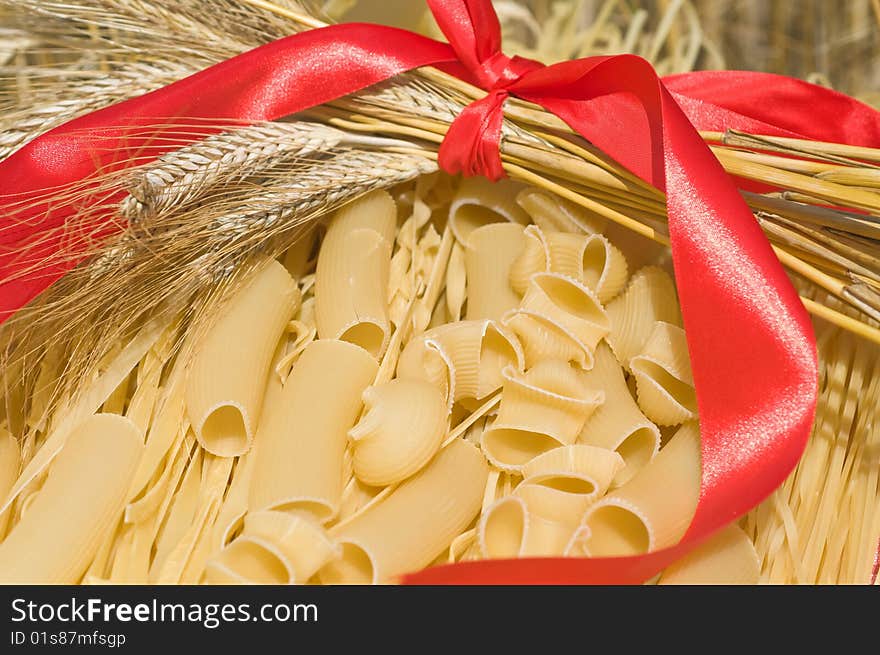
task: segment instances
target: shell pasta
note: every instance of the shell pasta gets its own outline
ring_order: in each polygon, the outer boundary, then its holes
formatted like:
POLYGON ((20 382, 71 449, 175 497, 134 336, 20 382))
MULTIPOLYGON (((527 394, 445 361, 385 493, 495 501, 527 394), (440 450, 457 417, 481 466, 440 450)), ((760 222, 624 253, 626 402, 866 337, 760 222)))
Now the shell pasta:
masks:
POLYGON ((347 440, 347 432, 353 427, 362 408, 361 396, 376 374, 378 365, 375 359, 359 346, 336 340, 317 340, 305 349, 289 375, 276 405, 267 409, 267 415, 257 436, 258 446, 251 481, 248 506, 251 511, 270 509, 302 509, 321 521, 329 520, 337 513, 342 493, 343 462, 347 440), (336 375, 340 371, 345 371, 345 375, 336 375))

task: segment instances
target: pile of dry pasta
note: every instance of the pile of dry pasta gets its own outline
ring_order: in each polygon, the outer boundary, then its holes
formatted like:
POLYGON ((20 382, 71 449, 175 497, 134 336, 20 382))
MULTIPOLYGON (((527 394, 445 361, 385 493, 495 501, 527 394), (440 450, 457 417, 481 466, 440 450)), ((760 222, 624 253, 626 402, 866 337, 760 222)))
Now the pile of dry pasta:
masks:
MULTIPOLYGON (((26 423, 45 426, 22 441, 0 432, 0 498, 7 498, 0 521, 0 583, 385 583, 432 564, 484 558, 629 555, 673 545, 688 527, 700 492, 700 450, 694 389, 670 263, 634 236, 555 196, 508 181, 460 180, 436 173, 385 191, 372 191, 317 222, 280 259, 265 259, 226 297, 210 324, 174 349, 177 321, 152 321, 102 363, 98 374, 76 402, 46 415, 38 384, 26 423)), ((760 562, 750 539, 735 524, 659 576, 661 582, 757 582, 760 562)), ((46 360, 40 372, 49 381, 63 369, 63 362, 46 360)))

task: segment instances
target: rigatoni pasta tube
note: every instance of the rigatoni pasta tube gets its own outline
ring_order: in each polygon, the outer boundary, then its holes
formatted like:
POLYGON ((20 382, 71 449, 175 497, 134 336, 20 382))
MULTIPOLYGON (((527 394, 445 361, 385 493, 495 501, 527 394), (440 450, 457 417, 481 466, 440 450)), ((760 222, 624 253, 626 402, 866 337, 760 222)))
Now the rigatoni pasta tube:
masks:
POLYGON ((199 442, 208 452, 220 456, 236 456, 248 451, 257 428, 272 357, 278 342, 299 301, 299 291, 284 267, 276 260, 270 260, 237 291, 221 309, 217 320, 207 331, 196 350, 186 383, 185 399, 188 416, 199 442))
POLYGON ((320 521, 326 521, 337 514, 343 488, 343 461, 348 432, 355 423, 362 408, 362 393, 371 384, 378 370, 378 362, 367 352, 357 345, 337 340, 318 340, 308 345, 292 369, 277 403, 267 411, 256 438, 258 443, 248 502, 250 511, 269 509, 302 509, 310 512, 320 521))
POLYGON ((339 209, 329 222, 318 258, 315 282, 316 316, 318 335, 321 339, 338 339, 357 344, 376 357, 380 357, 388 342, 390 331, 387 289, 397 211, 395 203, 386 191, 374 191, 339 209))
POLYGON ((696 421, 682 426, 654 459, 625 484, 607 495, 589 508, 582 523, 591 533, 585 543, 584 554, 601 557, 637 555, 675 545, 687 530, 694 513, 699 495, 701 475, 700 435, 696 421))
POLYGON ((373 583, 388 582, 398 575, 423 568, 443 552, 477 515, 488 476, 488 467, 480 451, 468 442, 458 439, 439 452, 427 467, 403 483, 387 497, 338 527, 330 530, 330 534, 343 549, 342 558, 326 565, 318 574, 324 583, 373 583))
POLYGON ((138 428, 128 419, 117 415, 99 414, 88 418, 74 431, 50 468, 46 481, 27 511, 0 545, 0 584, 72 584, 78 582, 122 510, 131 480, 143 451, 143 440, 138 428))
POLYGON ((519 305, 520 297, 511 286, 510 279, 511 267, 525 246, 524 228, 520 225, 513 223, 489 224, 473 231, 467 239, 465 256, 466 268, 467 300, 466 319, 501 319, 502 315, 519 305))

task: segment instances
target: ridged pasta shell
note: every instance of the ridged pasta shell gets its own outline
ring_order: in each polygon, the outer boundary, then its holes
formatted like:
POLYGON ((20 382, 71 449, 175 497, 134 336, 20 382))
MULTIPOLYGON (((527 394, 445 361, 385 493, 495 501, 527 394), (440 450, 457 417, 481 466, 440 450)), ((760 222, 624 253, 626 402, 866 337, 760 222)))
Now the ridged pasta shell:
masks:
POLYGON ((496 420, 489 428, 482 433, 480 440, 480 446, 489 461, 495 466, 506 471, 519 471, 526 464, 540 454, 563 445, 556 437, 541 430, 536 430, 529 426, 506 424, 496 420))
POLYGON ((438 349, 424 336, 443 326, 438 326, 410 341, 399 356, 397 367, 397 377, 401 379, 410 379, 426 381, 437 388, 447 400, 449 407, 453 403, 452 394, 452 381, 451 377, 452 365, 443 352, 438 349))
POLYGON ((631 358, 639 354, 647 341, 656 321, 661 321, 681 326, 681 317, 673 280, 666 272, 657 267, 647 267, 641 269, 634 274, 623 294, 611 301, 606 308, 611 327, 607 340, 618 359, 625 368, 629 368, 631 358))
POLYGON ((411 340, 402 353, 398 366, 398 376, 433 381, 441 376, 433 371, 424 372, 426 364, 436 367, 438 359, 426 354, 430 350, 436 351, 448 369, 447 403, 451 407, 453 403, 465 399, 482 399, 502 386, 502 370, 510 364, 521 370, 524 365, 524 357, 521 346, 513 333, 500 323, 489 320, 475 321, 459 321, 434 328, 411 340))
MULTIPOLYGON (((623 254, 604 237, 600 235, 590 235, 586 240, 579 254, 580 278, 587 287, 594 291, 600 302, 604 304, 619 294, 626 283, 628 269, 626 260, 623 254)), ((565 235, 550 235, 551 259, 557 256, 554 241, 565 235)), ((556 271, 556 265, 554 260, 551 266, 556 271)))
POLYGON ((623 458, 614 450, 581 444, 573 444, 554 449, 537 456, 523 467, 521 472, 525 482, 542 483, 557 476, 579 476, 591 481, 600 495, 606 492, 615 476, 625 465, 623 458))
POLYGON ((477 541, 482 557, 489 558, 545 557, 561 555, 565 548, 573 531, 570 527, 551 521, 531 512, 527 504, 522 498, 515 496, 508 496, 497 501, 483 513, 477 527, 477 541))
POLYGON ((604 400, 604 391, 591 389, 568 363, 560 360, 546 360, 521 373, 508 366, 503 372, 504 381, 502 398, 498 419, 501 424, 514 425, 534 431, 542 431, 553 436, 558 442, 568 444, 574 442, 588 417, 604 400))
POLYGON ((366 411, 363 417, 348 433, 352 440, 354 474, 364 483, 375 486, 384 486, 399 482, 421 469, 436 453, 447 430, 448 407, 443 393, 430 383, 418 380, 398 379, 385 384, 368 388, 363 395, 366 411))
POLYGON ((514 490, 514 495, 523 499, 533 514, 552 522, 570 526, 572 530, 581 520, 586 510, 598 497, 598 492, 595 486, 588 478, 572 475, 561 475, 538 482, 523 482, 514 490))
POLYGON ((506 313, 501 322, 515 333, 523 349, 526 368, 530 368, 539 362, 551 359, 569 362, 585 370, 593 367, 593 352, 567 329, 546 316, 522 309, 516 309, 506 313))
POLYGON ((602 342, 596 349, 594 367, 583 375, 591 387, 604 389, 606 394, 605 402, 592 415, 585 424, 578 439, 580 443, 618 451, 627 465, 615 475, 614 485, 623 484, 656 455, 660 447, 660 433, 656 425, 643 414, 630 393, 621 367, 608 345, 602 342))
POLYGON ((509 281, 513 290, 520 295, 524 294, 528 286, 529 281, 535 273, 549 270, 550 253, 543 233, 537 226, 531 225, 524 230, 525 241, 522 251, 513 263, 510 269, 509 281))
POLYGON ((523 188, 521 184, 505 178, 494 183, 480 177, 469 177, 462 180, 457 191, 450 204, 449 215, 450 228, 459 243, 466 244, 470 235, 475 229, 492 223, 511 222, 525 225, 529 223, 529 216, 515 201, 516 194, 523 188))
POLYGON ((527 188, 519 193, 516 198, 517 204, 525 210, 534 224, 541 228, 545 233, 556 232, 562 232, 596 234, 604 232, 608 220, 554 194, 550 194, 533 188, 527 188))
POLYGON ((532 276, 528 288, 521 304, 522 308, 545 316, 566 328, 591 350, 595 348, 599 341, 609 333, 610 323, 607 314, 595 294, 577 280, 555 273, 538 273, 532 276))
POLYGON ((637 473, 632 479, 591 506, 585 515, 583 524, 590 529, 591 534, 585 548, 592 556, 619 556, 636 555, 674 545, 686 532, 695 511, 700 489, 701 473, 699 432, 695 423, 684 424, 654 459, 637 473))
POLYGON ((272 543, 276 549, 284 558, 284 563, 289 575, 289 582, 301 584, 306 582, 319 568, 332 559, 340 555, 340 550, 328 536, 322 526, 304 514, 294 514, 270 510, 247 513, 244 524, 243 535, 272 543))
POLYGON ((269 541, 258 537, 240 536, 231 542, 215 556, 206 563, 202 581, 208 584, 222 585, 231 584, 294 584, 293 572, 286 557, 276 545, 269 541))
POLYGON ((631 370, 636 381, 639 406, 648 418, 661 425, 674 425, 697 418, 697 405, 685 334, 680 327, 657 321, 642 352, 631 360, 631 370))

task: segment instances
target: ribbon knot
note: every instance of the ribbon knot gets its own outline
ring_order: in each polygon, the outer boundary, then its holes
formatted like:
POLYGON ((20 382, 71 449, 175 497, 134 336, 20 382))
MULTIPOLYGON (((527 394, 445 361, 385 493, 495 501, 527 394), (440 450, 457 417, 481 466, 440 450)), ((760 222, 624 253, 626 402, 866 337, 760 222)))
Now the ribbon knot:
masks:
POLYGON ((488 92, 487 96, 471 103, 453 121, 439 150, 438 161, 441 168, 449 173, 470 176, 483 176, 495 182, 505 176, 500 153, 501 132, 503 121, 503 104, 510 94, 507 88, 523 80, 529 73, 544 67, 540 62, 519 56, 509 57, 502 52, 500 22, 488 2, 468 2, 449 3, 438 0, 427 0, 430 8, 459 61, 442 67, 456 76, 472 83, 488 92))

